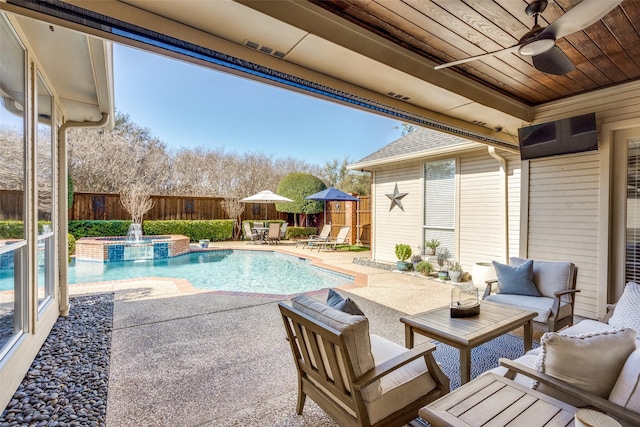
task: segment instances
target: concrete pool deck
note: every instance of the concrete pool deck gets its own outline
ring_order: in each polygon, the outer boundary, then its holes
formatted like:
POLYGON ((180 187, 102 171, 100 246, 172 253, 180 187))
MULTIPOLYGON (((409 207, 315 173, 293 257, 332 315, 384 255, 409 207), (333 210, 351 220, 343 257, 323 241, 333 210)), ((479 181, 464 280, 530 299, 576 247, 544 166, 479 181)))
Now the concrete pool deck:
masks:
MULTIPOLYGON (((196 290, 183 280, 151 279, 112 282, 96 285, 71 285, 72 295, 113 291, 115 295, 107 413, 107 426, 336 426, 334 422, 308 398, 302 417, 295 413, 297 390, 295 369, 277 306, 278 301, 287 301, 289 297, 268 297, 196 290)), ((312 252, 288 242, 280 245, 248 245, 244 242, 216 242, 210 247, 222 249, 274 250, 311 258, 320 265, 357 276, 358 284, 339 291, 344 295, 352 297, 369 317, 371 332, 404 344, 404 331, 399 317, 448 304, 451 286, 421 277, 381 270, 354 264, 354 257, 370 257, 370 253, 341 251, 312 252)), ((325 290, 313 293, 319 300, 327 297, 325 290)))

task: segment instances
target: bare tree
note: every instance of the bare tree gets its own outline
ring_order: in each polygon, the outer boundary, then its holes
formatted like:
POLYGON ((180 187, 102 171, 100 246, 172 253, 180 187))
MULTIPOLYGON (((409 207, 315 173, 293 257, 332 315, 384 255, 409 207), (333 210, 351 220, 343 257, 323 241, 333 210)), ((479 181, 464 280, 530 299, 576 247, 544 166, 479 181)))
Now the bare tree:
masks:
POLYGON ((117 113, 116 118, 116 127, 112 130, 99 130, 86 128, 70 129, 69 134, 69 171, 77 191, 107 192, 114 193, 134 183, 143 182, 150 188, 152 193, 165 193, 168 189, 169 170, 170 159, 163 142, 150 136, 148 129, 142 129, 131 123, 128 116, 117 113))
POLYGON ((240 202, 238 198, 227 198, 222 202, 222 206, 223 210, 227 213, 228 217, 235 220, 234 225, 234 230, 233 237, 235 241, 240 239, 242 229, 241 224, 241 216, 245 209, 245 204, 240 202))
POLYGON ((141 224, 144 215, 153 208, 154 204, 150 197, 149 188, 144 184, 141 183, 135 184, 120 192, 120 203, 125 210, 131 214, 133 223, 141 224))

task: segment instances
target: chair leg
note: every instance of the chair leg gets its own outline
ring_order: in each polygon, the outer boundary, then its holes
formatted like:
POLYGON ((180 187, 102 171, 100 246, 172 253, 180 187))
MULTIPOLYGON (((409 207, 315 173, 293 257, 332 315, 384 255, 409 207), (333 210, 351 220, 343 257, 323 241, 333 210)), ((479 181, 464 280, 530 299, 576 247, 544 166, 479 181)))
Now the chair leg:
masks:
POLYGON ((299 380, 298 387, 299 385, 298 393, 298 397, 296 410, 298 415, 302 415, 305 402, 306 398, 306 394, 303 392, 302 388, 302 384, 299 380))

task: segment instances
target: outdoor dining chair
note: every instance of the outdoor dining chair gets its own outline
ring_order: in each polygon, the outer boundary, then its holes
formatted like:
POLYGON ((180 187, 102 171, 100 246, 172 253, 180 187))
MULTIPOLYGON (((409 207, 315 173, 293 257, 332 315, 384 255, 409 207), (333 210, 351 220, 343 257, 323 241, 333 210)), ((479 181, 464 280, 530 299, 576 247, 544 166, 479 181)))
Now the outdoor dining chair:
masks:
POLYGON ((280 242, 280 224, 276 223, 269 223, 268 231, 266 239, 269 244, 273 243, 276 244, 280 242))
POLYGON ((251 228, 248 222, 244 222, 243 225, 245 238, 246 240, 250 240, 249 243, 253 244, 257 241, 260 241, 260 236, 256 229, 251 229, 251 228))

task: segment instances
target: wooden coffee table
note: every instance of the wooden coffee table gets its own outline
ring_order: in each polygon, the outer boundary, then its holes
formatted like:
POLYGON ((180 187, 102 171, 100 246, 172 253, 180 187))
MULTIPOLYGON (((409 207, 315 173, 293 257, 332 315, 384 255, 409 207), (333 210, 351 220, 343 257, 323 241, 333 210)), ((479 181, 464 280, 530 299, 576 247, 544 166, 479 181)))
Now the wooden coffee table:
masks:
POLYGON ((471 349, 477 346, 500 336, 519 327, 524 325, 524 352, 532 349, 533 327, 533 320, 537 315, 537 313, 481 300, 480 315, 466 318, 451 318, 449 306, 445 306, 408 317, 404 317, 399 320, 405 324, 405 343, 407 348, 413 348, 415 334, 419 334, 460 349, 460 362, 461 384, 469 383, 471 372, 471 349))
POLYGON ((492 373, 488 373, 480 376, 469 383, 442 397, 419 410, 420 417, 427 421, 434 427, 450 426, 465 427, 477 427, 490 425, 494 427, 508 426, 525 426, 529 427, 556 426, 573 426, 576 408, 516 382, 492 373))

